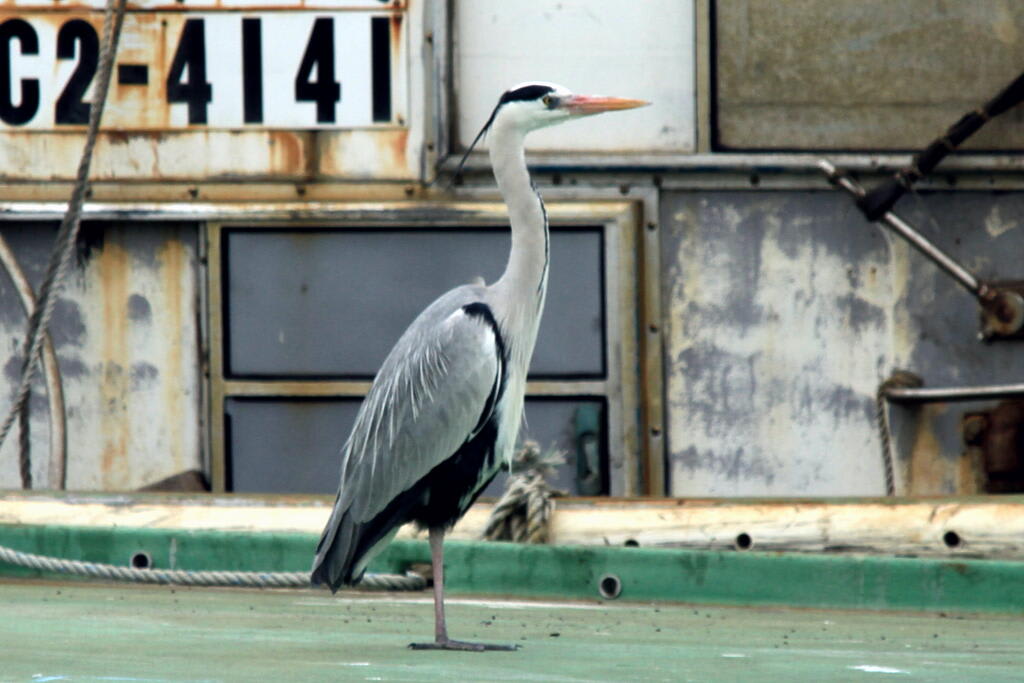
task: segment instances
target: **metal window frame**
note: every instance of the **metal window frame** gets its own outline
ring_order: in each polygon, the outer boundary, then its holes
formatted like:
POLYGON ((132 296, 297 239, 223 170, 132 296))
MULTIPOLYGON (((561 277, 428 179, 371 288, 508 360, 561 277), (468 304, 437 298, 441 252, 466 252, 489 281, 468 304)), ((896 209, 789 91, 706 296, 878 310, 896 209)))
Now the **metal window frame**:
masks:
MULTIPOLYGON (((646 430, 642 425, 644 354, 660 358, 660 349, 652 349, 641 343, 640 332, 646 320, 644 301, 648 288, 643 286, 645 237, 638 205, 630 201, 555 201, 547 205, 548 218, 553 226, 599 226, 602 234, 607 373, 604 379, 540 379, 527 382, 527 397, 594 397, 606 400, 611 494, 633 496, 661 492, 663 467, 660 437, 655 444, 643 436, 646 430)), ((273 230, 293 228, 298 230, 391 229, 397 228, 428 229, 508 225, 505 204, 489 201, 405 201, 331 206, 330 211, 309 212, 292 220, 251 214, 228 219, 220 218, 205 222, 205 284, 208 375, 207 449, 212 492, 226 492, 228 466, 224 408, 228 397, 303 398, 362 398, 372 383, 364 380, 304 379, 239 379, 226 377, 224 362, 224 308, 222 239, 224 230, 236 227, 273 230)))

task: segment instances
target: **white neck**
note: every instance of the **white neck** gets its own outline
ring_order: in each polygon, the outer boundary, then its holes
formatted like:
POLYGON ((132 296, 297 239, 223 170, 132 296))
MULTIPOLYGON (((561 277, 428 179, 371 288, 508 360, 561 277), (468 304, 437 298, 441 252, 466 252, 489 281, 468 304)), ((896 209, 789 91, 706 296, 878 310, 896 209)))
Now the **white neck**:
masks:
POLYGON ((524 147, 525 132, 515 125, 506 125, 499 119, 489 133, 489 152, 495 178, 508 208, 511 231, 511 249, 505 272, 493 286, 497 301, 505 304, 500 314, 503 324, 514 329, 520 342, 520 348, 514 349, 514 354, 523 366, 529 362, 546 293, 548 266, 548 237, 547 222, 542 201, 532 185, 526 165, 524 147))
POLYGON ((524 144, 525 133, 516 126, 502 126, 498 121, 489 136, 490 157, 495 178, 508 208, 511 231, 511 250, 505 271, 494 287, 503 290, 510 300, 535 302, 537 295, 546 290, 548 247, 547 222, 541 198, 532 185, 525 161, 524 144))

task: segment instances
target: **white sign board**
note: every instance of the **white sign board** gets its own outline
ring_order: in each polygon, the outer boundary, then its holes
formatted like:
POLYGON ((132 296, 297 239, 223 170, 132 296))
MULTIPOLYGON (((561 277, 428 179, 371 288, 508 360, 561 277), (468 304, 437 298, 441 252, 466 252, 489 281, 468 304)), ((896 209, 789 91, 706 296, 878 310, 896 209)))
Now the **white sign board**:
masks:
MULTIPOLYGON (((121 130, 361 128, 404 124, 407 103, 404 31, 400 16, 383 11, 324 11, 168 12, 132 11, 126 16, 104 117, 104 128, 121 130)), ((58 131, 85 125, 98 66, 102 13, 26 11, 0 14, 0 130, 58 131)))

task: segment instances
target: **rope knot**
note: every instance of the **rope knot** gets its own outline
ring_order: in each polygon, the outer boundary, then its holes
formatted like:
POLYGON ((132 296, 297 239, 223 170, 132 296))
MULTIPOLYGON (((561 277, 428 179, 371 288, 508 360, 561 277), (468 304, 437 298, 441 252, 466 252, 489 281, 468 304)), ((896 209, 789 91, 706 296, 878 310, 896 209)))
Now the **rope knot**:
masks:
POLYGON ((566 495, 566 492, 553 488, 545 479, 554 474, 557 467, 564 463, 564 454, 558 451, 552 451, 542 454, 539 445, 533 441, 527 441, 513 457, 505 492, 492 511, 482 537, 487 540, 500 540, 539 544, 548 542, 550 518, 554 508, 553 497, 566 495))

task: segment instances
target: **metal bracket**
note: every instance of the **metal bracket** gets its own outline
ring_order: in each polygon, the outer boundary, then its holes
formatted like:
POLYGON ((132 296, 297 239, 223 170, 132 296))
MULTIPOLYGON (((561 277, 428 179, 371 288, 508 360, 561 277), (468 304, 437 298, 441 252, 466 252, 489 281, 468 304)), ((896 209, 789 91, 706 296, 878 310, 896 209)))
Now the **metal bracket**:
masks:
MULTIPOLYGON (((976 298, 982 310, 982 319, 979 339, 983 341, 1024 338, 1024 283, 990 283, 983 281, 959 262, 927 239, 911 225, 891 211, 887 211, 876 219, 910 244, 955 280, 976 298)), ((866 191, 858 182, 823 158, 817 164, 832 183, 844 190, 857 201, 864 198, 866 191)))

